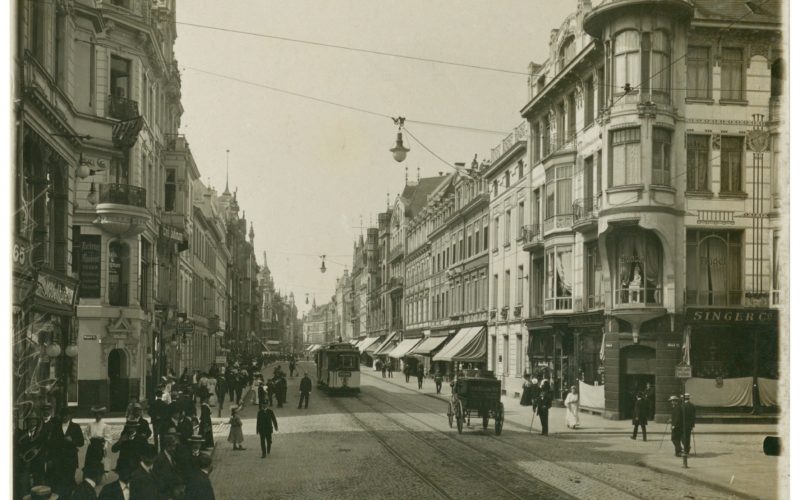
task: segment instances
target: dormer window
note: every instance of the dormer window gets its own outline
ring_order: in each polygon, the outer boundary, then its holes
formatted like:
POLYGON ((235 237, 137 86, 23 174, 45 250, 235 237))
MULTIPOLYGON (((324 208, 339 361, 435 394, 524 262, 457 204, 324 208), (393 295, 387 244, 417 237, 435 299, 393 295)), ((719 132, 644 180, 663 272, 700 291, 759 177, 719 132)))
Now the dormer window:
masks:
POLYGON ((568 36, 563 42, 559 50, 558 62, 558 66, 557 70, 559 71, 563 70, 570 61, 574 58, 575 54, 575 36, 568 36))

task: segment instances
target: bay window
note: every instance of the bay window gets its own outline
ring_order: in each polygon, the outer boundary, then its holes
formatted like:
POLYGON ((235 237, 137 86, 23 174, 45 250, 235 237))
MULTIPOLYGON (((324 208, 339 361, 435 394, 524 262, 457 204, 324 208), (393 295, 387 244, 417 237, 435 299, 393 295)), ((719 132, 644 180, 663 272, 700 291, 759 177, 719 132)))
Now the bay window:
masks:
POLYGON ((658 305, 662 303, 662 253, 660 241, 654 233, 639 229, 634 229, 615 232, 610 242, 614 265, 612 278, 615 290, 615 306, 631 306, 658 305))
POLYGON ((671 183, 671 160, 672 132, 668 129, 655 127, 653 130, 652 177, 651 184, 669 186, 671 183))
POLYGON ((708 231, 689 229, 687 233, 686 254, 686 305, 730 306, 742 304, 742 231, 708 231))
POLYGON ((569 246, 561 246, 548 249, 545 255, 546 265, 546 279, 545 288, 544 311, 572 310, 572 305, 573 270, 572 253, 572 248, 569 246))
POLYGON ((671 70, 670 61, 670 40, 667 33, 661 30, 650 33, 650 73, 643 81, 649 81, 651 92, 654 98, 668 96, 670 88, 670 74, 671 70))
POLYGON ((631 88, 638 88, 641 73, 640 64, 640 36, 638 32, 634 30, 628 30, 618 33, 614 40, 614 92, 618 94, 624 93, 624 89, 628 83, 631 88))
POLYGON ((609 166, 611 171, 611 175, 609 175, 609 187, 640 184, 641 180, 640 161, 641 157, 640 142, 640 127, 613 130, 611 133, 611 161, 609 166))
POLYGON ((572 215, 572 176, 573 166, 571 164, 557 166, 549 169, 546 173, 545 198, 545 219, 549 220, 559 216, 572 215))
POLYGON ((740 101, 744 101, 744 60, 743 49, 739 48, 723 48, 721 54, 721 100, 740 101))

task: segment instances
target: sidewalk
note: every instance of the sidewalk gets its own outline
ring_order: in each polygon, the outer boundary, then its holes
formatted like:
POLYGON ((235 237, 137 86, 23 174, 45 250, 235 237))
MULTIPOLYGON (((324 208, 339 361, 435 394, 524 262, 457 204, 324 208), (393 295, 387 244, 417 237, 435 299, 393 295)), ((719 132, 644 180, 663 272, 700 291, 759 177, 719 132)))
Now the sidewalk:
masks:
MULTIPOLYGON (((608 420, 596 415, 581 413, 579 429, 567 429, 564 423, 566 408, 551 408, 549 415, 551 437, 558 439, 585 440, 602 443, 608 451, 621 451, 640 454, 635 464, 659 472, 689 479, 726 493, 753 498, 778 498, 779 484, 778 476, 779 458, 763 455, 762 442, 765 436, 778 434, 778 424, 699 424, 695 429, 695 441, 688 462, 689 468, 684 470, 681 458, 674 457, 669 428, 664 423, 652 423, 648 428, 648 442, 629 440, 633 428, 629 420, 608 420)), ((450 388, 448 384, 443 385, 441 394, 436 395, 434 382, 426 377, 422 390, 418 390, 416 378, 405 384, 404 377, 385 378, 367 369, 361 374, 443 401, 450 401, 450 388)), ((531 408, 519 406, 519 399, 502 395, 502 400, 505 410, 505 426, 527 430, 531 429, 531 408)), ((541 432, 538 417, 533 423, 533 432, 541 432)))

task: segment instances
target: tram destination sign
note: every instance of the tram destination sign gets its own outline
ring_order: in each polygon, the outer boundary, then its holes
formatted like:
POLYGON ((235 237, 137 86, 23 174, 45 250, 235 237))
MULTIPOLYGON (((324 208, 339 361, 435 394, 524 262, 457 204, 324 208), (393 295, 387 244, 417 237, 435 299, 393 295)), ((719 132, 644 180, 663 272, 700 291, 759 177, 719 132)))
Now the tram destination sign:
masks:
POLYGON ((777 322, 777 311, 771 309, 755 308, 743 308, 739 309, 725 308, 687 308, 687 321, 691 323, 720 324, 751 324, 755 325, 762 324, 771 324, 777 322))

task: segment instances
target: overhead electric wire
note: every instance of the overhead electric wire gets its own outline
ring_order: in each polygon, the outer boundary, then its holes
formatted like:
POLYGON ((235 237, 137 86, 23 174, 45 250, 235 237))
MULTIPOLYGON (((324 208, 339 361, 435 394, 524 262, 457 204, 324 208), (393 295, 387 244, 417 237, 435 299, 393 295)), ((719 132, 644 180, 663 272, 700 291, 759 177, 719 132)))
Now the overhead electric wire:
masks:
POLYGON ((251 32, 247 31, 195 23, 181 22, 176 21, 176 24, 190 27, 214 30, 231 33, 303 44, 370 54, 374 55, 394 57, 410 60, 468 68, 472 69, 502 73, 530 76, 527 72, 518 71, 501 68, 491 67, 474 64, 462 63, 440 59, 429 58, 356 47, 314 41, 262 33, 251 32))

